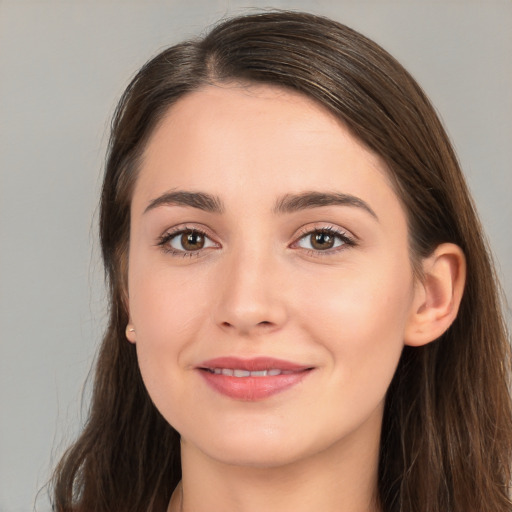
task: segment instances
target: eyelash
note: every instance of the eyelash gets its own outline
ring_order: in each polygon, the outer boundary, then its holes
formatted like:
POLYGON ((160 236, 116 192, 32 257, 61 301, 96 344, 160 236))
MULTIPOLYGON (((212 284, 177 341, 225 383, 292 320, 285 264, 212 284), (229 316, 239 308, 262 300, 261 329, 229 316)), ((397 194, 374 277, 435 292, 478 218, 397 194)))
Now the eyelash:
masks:
MULTIPOLYGON (((298 237, 292 246, 296 246, 303 239, 314 234, 324 234, 332 236, 339 240, 343 243, 337 247, 325 250, 303 249, 309 256, 320 257, 328 256, 339 252, 347 248, 357 245, 355 239, 342 230, 333 226, 325 226, 320 228, 308 229, 301 231, 298 237)), ((211 240, 208 234, 203 230, 198 228, 185 226, 165 233, 158 239, 157 245, 167 254, 177 257, 198 257, 202 255, 203 249, 193 251, 179 250, 173 248, 168 244, 174 238, 185 233, 194 233, 211 240)))
POLYGON ((325 226, 317 228, 304 228, 299 234, 296 240, 292 245, 295 246, 303 239, 314 234, 324 234, 329 235, 341 241, 341 245, 334 248, 324 250, 304 249, 309 256, 318 257, 326 257, 340 252, 356 245, 356 240, 345 231, 331 225, 332 226, 325 226))
POLYGON ((203 230, 198 228, 185 226, 185 227, 169 231, 163 234, 158 240, 157 245, 167 254, 178 257, 197 257, 201 256, 202 250, 190 251, 173 249, 169 244, 174 238, 185 233, 194 233, 206 238, 211 239, 207 233, 203 230))

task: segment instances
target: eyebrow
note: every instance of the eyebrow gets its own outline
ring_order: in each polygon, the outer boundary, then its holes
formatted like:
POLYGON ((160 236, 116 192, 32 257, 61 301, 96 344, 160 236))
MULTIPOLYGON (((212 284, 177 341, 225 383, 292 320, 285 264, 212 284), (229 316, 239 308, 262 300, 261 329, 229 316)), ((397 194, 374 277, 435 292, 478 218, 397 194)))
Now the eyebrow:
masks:
POLYGON ((210 194, 201 192, 177 191, 171 191, 166 193, 151 201, 144 211, 145 214, 149 211, 161 206, 188 206, 209 212, 222 214, 224 211, 223 203, 219 198, 210 194))
MULTIPOLYGON (((360 208, 368 213, 378 221, 378 217, 371 207, 363 200, 353 195, 341 193, 308 191, 298 194, 287 194, 277 200, 273 209, 273 213, 278 214, 287 214, 308 209, 326 206, 348 206, 360 208)), ((161 206, 188 206, 212 213, 222 214, 225 210, 222 200, 217 196, 202 192, 182 191, 170 191, 163 194, 150 202, 144 211, 144 213, 161 206)))
POLYGON ((316 208, 326 206, 348 206, 360 208, 368 213, 378 221, 378 217, 372 208, 363 200, 353 195, 341 193, 321 192, 310 191, 298 194, 287 194, 278 200, 274 208, 274 213, 291 213, 302 210, 312 208, 316 208))

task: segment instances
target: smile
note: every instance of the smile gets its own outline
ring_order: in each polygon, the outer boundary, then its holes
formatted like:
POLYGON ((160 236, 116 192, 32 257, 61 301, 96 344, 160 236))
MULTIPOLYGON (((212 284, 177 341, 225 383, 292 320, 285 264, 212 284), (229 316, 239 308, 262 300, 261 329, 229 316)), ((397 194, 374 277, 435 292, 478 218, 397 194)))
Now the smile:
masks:
POLYGON ((306 376, 312 373, 313 367, 298 364, 288 361, 265 357, 260 357, 249 359, 244 359, 232 357, 226 357, 206 361, 197 367, 201 376, 210 388, 226 397, 241 401, 260 401, 287 390, 293 387, 303 380, 306 376))
POLYGON ((251 377, 259 377, 274 376, 292 374, 293 372, 289 370, 273 369, 265 370, 261 370, 251 371, 242 369, 222 368, 208 368, 205 370, 218 375, 233 376, 238 378, 251 377))

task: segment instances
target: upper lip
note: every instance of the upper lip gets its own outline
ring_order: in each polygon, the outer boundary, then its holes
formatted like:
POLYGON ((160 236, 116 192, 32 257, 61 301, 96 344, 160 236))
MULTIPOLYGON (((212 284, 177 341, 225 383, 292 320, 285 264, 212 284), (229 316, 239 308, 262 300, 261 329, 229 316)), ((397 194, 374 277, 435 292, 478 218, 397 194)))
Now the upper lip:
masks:
POLYGON ((250 371, 258 371, 276 369, 287 371, 299 372, 313 368, 307 365, 303 365, 288 361, 274 358, 261 356, 247 359, 229 356, 230 357, 220 357, 208 360, 201 363, 197 366, 200 369, 208 369, 223 368, 238 369, 250 371))

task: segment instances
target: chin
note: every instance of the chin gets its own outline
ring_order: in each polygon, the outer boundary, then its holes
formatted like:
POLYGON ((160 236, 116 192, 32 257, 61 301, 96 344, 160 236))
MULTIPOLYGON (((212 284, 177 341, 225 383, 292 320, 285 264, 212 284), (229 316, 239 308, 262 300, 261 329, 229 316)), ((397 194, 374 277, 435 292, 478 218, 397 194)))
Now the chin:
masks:
POLYGON ((202 435, 187 438, 182 436, 182 443, 193 445, 212 460, 228 465, 267 469, 281 467, 308 459, 328 449, 339 440, 339 432, 334 433, 326 431, 319 432, 306 429, 299 423, 293 425, 260 425, 247 428, 247 421, 245 426, 228 428, 219 428, 217 432, 213 428, 203 431, 202 435))
POLYGON ((232 444, 225 446, 223 442, 217 446, 208 446, 206 454, 212 459, 224 464, 235 466, 266 469, 281 467, 294 463, 302 459, 306 458, 311 454, 305 453, 296 446, 295 447, 283 446, 279 443, 270 443, 263 445, 260 443, 247 443, 242 445, 232 444))

